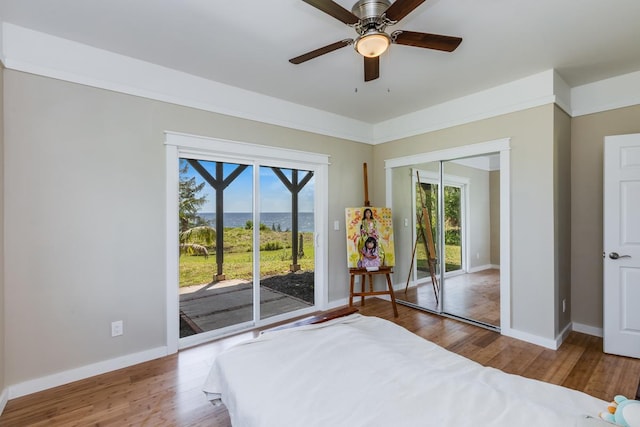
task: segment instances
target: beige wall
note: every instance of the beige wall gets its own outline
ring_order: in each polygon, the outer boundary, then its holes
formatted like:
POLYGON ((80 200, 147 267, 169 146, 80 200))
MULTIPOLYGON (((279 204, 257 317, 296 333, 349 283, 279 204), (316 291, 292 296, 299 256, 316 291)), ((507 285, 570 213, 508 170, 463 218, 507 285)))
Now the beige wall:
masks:
MULTIPOLYGON (((6 383, 11 385, 111 359, 163 347, 166 339, 165 266, 165 130, 330 154, 328 219, 344 221, 344 207, 362 203, 362 161, 371 162, 372 148, 368 145, 230 117, 13 71, 6 69, 4 100, 12 108, 5 111, 5 170, 8 180, 5 191, 5 216, 9 226, 5 233, 5 245, 13 249, 5 254, 5 279, 6 317, 12 319, 11 328, 0 328, 6 332, 6 383), (118 319, 125 321, 125 333, 119 340, 110 337, 110 322, 118 319)), ((346 252, 343 229, 335 231, 330 227, 328 247, 329 300, 338 300, 347 296, 348 275, 345 266, 346 252)))
POLYGON ((554 225, 556 232, 555 236, 554 255, 555 292, 556 334, 558 334, 571 323, 570 303, 571 299, 571 270, 570 266, 571 258, 571 117, 556 106, 554 110, 554 225), (563 300, 567 302, 563 312, 563 300))
MULTIPOLYGON (((410 261, 413 254, 412 250, 414 246, 415 242, 411 229, 414 219, 415 213, 412 209, 411 197, 412 167, 398 167, 393 169, 392 174, 392 204, 391 206, 394 219, 393 223, 394 227, 394 244, 396 264, 394 268, 393 281, 394 285, 406 284, 410 268, 410 261), (406 218, 407 226, 403 226, 406 218)), ((425 165, 420 165, 420 169, 427 170, 425 165)), ((404 299, 403 294, 399 294, 397 298, 404 299)))
POLYGON ((490 263, 494 265, 500 265, 500 171, 492 171, 489 173, 490 187, 490 234, 491 238, 490 247, 490 263))
POLYGON ((385 201, 384 160, 415 154, 504 138, 511 137, 511 268, 512 328, 548 339, 555 339, 556 303, 555 299, 554 254, 549 248, 553 248, 555 239, 554 220, 554 145, 553 140, 554 106, 551 104, 518 112, 374 146, 374 167, 373 192, 375 201, 385 201))
POLYGON ((603 272, 602 264, 603 240, 602 236, 603 208, 603 141, 605 136, 640 132, 640 105, 572 118, 571 124, 571 209, 572 213, 571 230, 571 316, 573 322, 596 328, 602 328, 603 324, 602 306, 603 272))

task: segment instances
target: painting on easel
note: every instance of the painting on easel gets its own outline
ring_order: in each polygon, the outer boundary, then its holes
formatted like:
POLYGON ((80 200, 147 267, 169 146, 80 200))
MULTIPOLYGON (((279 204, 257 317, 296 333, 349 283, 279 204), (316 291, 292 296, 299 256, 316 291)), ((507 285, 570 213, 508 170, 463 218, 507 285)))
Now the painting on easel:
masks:
POLYGON ((364 268, 372 270, 394 266, 395 261, 392 216, 390 208, 379 208, 366 206, 354 208, 346 208, 346 223, 348 268, 364 268))

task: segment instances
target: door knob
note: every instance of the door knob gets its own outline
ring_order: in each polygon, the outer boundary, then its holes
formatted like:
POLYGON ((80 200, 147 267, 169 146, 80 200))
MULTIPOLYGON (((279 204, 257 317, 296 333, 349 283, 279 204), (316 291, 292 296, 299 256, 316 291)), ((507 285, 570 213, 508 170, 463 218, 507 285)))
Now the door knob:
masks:
POLYGON ((612 252, 609 254, 609 258, 613 259, 626 258, 631 258, 631 256, 629 255, 620 255, 616 252, 612 252))

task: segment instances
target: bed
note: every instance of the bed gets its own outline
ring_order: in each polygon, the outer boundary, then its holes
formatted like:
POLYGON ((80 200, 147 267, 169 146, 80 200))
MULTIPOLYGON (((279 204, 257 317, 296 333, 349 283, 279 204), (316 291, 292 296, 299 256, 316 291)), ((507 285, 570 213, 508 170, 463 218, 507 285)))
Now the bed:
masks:
POLYGON ((214 404, 223 403, 227 407, 233 427, 394 426, 564 426, 611 426, 597 416, 607 408, 607 402, 578 391, 510 374, 482 365, 451 352, 386 320, 355 313, 315 324, 303 324, 264 333, 254 339, 234 346, 216 357, 204 386, 204 392, 214 404))

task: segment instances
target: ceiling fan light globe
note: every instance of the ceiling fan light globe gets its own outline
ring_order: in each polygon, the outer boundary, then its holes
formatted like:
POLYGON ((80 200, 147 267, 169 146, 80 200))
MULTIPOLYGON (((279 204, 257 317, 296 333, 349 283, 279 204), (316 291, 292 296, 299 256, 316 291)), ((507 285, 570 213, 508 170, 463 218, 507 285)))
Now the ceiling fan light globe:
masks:
POLYGON ((380 56, 386 51, 390 44, 389 36, 384 33, 375 33, 371 34, 366 34, 358 38, 355 44, 355 48, 358 53, 366 57, 370 57, 371 58, 380 56))

